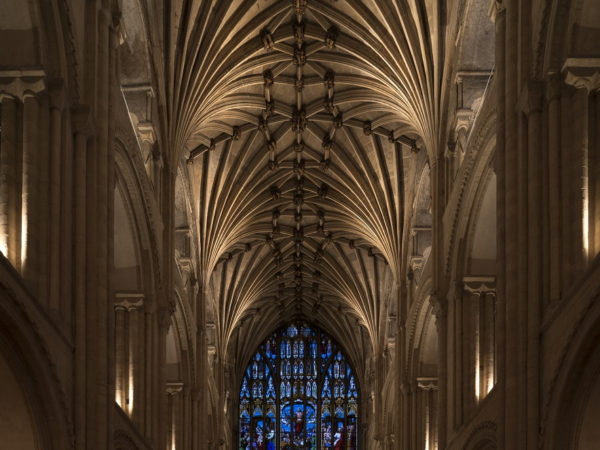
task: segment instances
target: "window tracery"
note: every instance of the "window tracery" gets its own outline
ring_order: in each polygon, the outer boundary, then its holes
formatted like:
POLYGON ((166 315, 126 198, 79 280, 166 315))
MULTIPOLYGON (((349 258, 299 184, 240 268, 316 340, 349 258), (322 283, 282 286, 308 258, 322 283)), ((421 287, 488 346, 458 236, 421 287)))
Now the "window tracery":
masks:
POLYGON ((318 450, 322 449, 347 450, 357 450, 359 391, 355 374, 339 346, 327 335, 320 330, 303 323, 294 323, 275 332, 261 344, 246 369, 240 388, 239 441, 240 450, 260 449, 269 450, 289 449, 318 450))

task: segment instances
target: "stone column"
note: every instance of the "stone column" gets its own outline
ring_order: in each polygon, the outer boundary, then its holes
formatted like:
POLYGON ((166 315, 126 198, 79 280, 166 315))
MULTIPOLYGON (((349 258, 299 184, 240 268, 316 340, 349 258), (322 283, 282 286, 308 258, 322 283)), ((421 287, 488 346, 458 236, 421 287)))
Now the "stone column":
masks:
POLYGON ((526 92, 523 93, 524 111, 527 117, 527 202, 527 262, 524 266, 527 270, 527 295, 522 300, 527 299, 527 311, 524 317, 524 325, 527 331, 527 368, 526 372, 527 388, 527 446, 537 447, 539 416, 539 373, 540 369, 539 352, 542 289, 542 240, 543 230, 541 218, 542 214, 542 171, 544 156, 540 142, 543 142, 541 119, 543 92, 543 85, 536 81, 530 81, 526 86, 526 92))
MULTIPOLYGON (((507 90, 506 37, 506 11, 503 4, 495 0, 490 10, 495 26, 495 54, 496 68, 494 73, 496 88, 497 122, 495 168, 497 176, 497 245, 498 251, 497 255, 496 272, 498 279, 498 293, 502 306, 498 309, 497 334, 497 354, 499 358, 497 364, 498 380, 505 380, 504 367, 504 341, 505 322, 504 299, 506 295, 506 241, 507 205, 506 187, 507 179, 506 165, 507 159, 506 134, 506 122, 507 112, 504 97, 507 90)), ((504 439, 504 402, 500 402, 498 423, 499 433, 498 448, 505 448, 504 439)))
POLYGON ((86 412, 85 406, 86 390, 86 351, 87 347, 86 330, 86 305, 89 300, 86 294, 86 269, 87 265, 86 256, 87 245, 86 240, 86 202, 87 188, 86 184, 87 172, 86 161, 88 157, 88 139, 94 133, 89 108, 83 107, 78 107, 72 113, 75 135, 74 164, 74 274, 74 302, 75 366, 75 400, 76 410, 74 415, 75 419, 75 444, 77 450, 84 450, 86 446, 86 426, 85 422, 86 412))
POLYGON ((486 326, 485 331, 485 344, 483 352, 485 374, 484 372, 485 388, 484 395, 488 394, 495 384, 497 379, 496 374, 496 329, 497 325, 496 316, 496 292, 488 291, 485 295, 485 322, 486 326))
POLYGON ((595 113, 594 122, 590 125, 595 134, 595 139, 590 144, 593 150, 590 152, 591 156, 591 164, 590 169, 593 176, 591 183, 591 190, 590 219, 593 232, 591 239, 593 243, 591 246, 591 256, 596 255, 600 252, 600 130, 600 93, 597 89, 595 92, 595 113))
POLYGON ((464 295, 461 283, 455 283, 454 294, 450 306, 453 313, 455 327, 453 334, 454 357, 453 361, 454 369, 454 383, 453 390, 455 410, 454 428, 458 428, 463 423, 464 407, 463 396, 464 376, 463 364, 464 352, 464 348, 463 344, 465 332, 463 325, 463 299, 464 295))
POLYGON ((125 337, 126 335, 126 307, 118 304, 115 307, 115 355, 116 377, 116 401, 123 410, 123 411, 128 412, 128 407, 126 399, 127 395, 127 356, 126 354, 127 350, 125 337))
POLYGON ((448 377, 447 350, 448 344, 447 303, 445 299, 441 300, 432 296, 433 311, 436 321, 436 325, 438 333, 438 340, 439 344, 438 349, 439 354, 438 365, 438 380, 440 380, 438 384, 438 399, 440 407, 437 410, 437 416, 436 420, 437 426, 437 435, 439 439, 439 445, 442 449, 446 447, 446 442, 448 418, 446 413, 448 406, 448 385, 447 381, 448 377))
POLYGON ((135 401, 137 396, 141 397, 138 403, 142 404, 142 394, 139 388, 141 375, 139 360, 140 360, 139 321, 140 310, 144 303, 143 293, 115 293, 115 369, 116 381, 115 386, 117 402, 130 417, 134 423, 139 424, 139 419, 141 406, 137 407, 135 401))
POLYGON ((39 124, 39 103, 36 96, 29 94, 24 98, 23 109, 23 146, 21 215, 22 219, 21 228, 21 253, 22 275, 35 293, 37 290, 39 261, 38 256, 38 245, 40 219, 39 218, 39 199, 38 195, 39 177, 36 154, 39 138, 38 134, 39 124))
POLYGON ((154 429, 155 401, 156 397, 155 392, 155 378, 157 377, 155 363, 154 353, 156 348, 153 337, 154 323, 154 314, 147 308, 144 315, 145 324, 144 325, 144 359, 146 363, 146 368, 144 372, 144 421, 142 425, 142 429, 144 434, 152 439, 154 435, 154 429))
POLYGON ((468 329, 464 327, 466 344, 463 348, 468 352, 465 359, 467 364, 465 375, 467 379, 463 385, 465 389, 464 393, 466 414, 472 414, 476 404, 486 396, 491 388, 490 384, 494 376, 495 368, 495 298, 495 278, 490 276, 465 276, 463 280, 465 292, 470 296, 468 320, 469 325, 468 329))
POLYGON ((15 221, 16 209, 17 192, 16 168, 17 146, 17 121, 18 101, 14 97, 4 95, 1 100, 2 115, 1 120, 2 131, 0 145, 0 252, 14 264, 15 259, 14 248, 11 237, 13 233, 12 225, 15 221))
POLYGON ((481 291, 472 291, 468 302, 469 308, 469 318, 470 324, 469 328, 471 332, 468 338, 468 372, 467 370, 468 386, 467 395, 469 410, 469 415, 472 415, 480 400, 481 382, 480 349, 480 315, 481 291))
POLYGON ((599 226, 596 220, 600 215, 597 211, 597 199, 593 197, 598 187, 598 150, 596 146, 600 144, 600 139, 597 135, 597 122, 594 118, 595 114, 589 113, 596 111, 596 104, 600 102, 596 100, 590 104, 591 93, 600 91, 600 58, 568 58, 565 62, 562 71, 565 77, 565 83, 576 88, 573 105, 575 115, 582 118, 576 122, 577 129, 574 137, 575 153, 573 180, 580 180, 576 186, 574 214, 573 220, 579 225, 574 227, 573 238, 582 245, 574 251, 578 252, 575 263, 578 272, 582 271, 592 258, 596 256, 599 245, 596 241, 596 235, 600 236, 599 226), (595 121, 590 124, 590 118, 595 121))
POLYGON ((426 450, 438 450, 438 437, 437 433, 439 425, 438 418, 445 413, 438 411, 445 409, 439 405, 437 396, 438 390, 438 378, 424 377, 417 378, 418 394, 421 399, 422 408, 421 415, 423 423, 423 433, 424 439, 422 447, 426 450))
POLYGON ((58 318, 63 314, 61 300, 61 183, 62 155, 66 144, 63 133, 63 110, 66 105, 66 92, 63 84, 59 81, 55 81, 50 87, 50 133, 49 140, 50 144, 49 155, 49 203, 50 209, 48 218, 49 228, 50 258, 49 265, 50 269, 49 276, 49 293, 50 309, 54 311, 58 318))
POLYGON ((560 90, 561 80, 558 74, 552 74, 547 84, 546 97, 548 144, 548 197, 549 241, 549 269, 547 274, 549 282, 548 294, 550 303, 558 302, 561 292, 561 271, 562 265, 560 209, 561 199, 560 195, 561 187, 560 167, 562 163, 560 152, 560 90))
MULTIPOLYGON (((156 339, 157 337, 157 363, 156 368, 158 376, 157 380, 160 393, 166 385, 166 373, 165 369, 166 363, 166 337, 171 324, 172 310, 164 307, 158 310, 157 315, 158 325, 156 339)), ((157 407, 158 412, 157 417, 160 421, 157 423, 158 441, 162 447, 167 441, 167 419, 168 415, 167 410, 167 399, 164 395, 160 395, 157 407)))
POLYGON ((180 382, 169 382, 166 386, 166 390, 167 398, 166 405, 168 421, 167 428, 167 450, 180 450, 183 448, 181 438, 183 431, 183 425, 181 420, 182 392, 184 385, 180 382))
POLYGON ((143 304, 141 300, 140 302, 131 304, 128 310, 128 349, 129 359, 128 363, 129 381, 129 390, 128 394, 129 402, 129 411, 132 421, 139 426, 140 422, 140 411, 142 408, 142 392, 140 388, 140 381, 142 374, 140 361, 142 352, 139 338, 140 326, 140 316, 143 314, 142 309, 143 304))

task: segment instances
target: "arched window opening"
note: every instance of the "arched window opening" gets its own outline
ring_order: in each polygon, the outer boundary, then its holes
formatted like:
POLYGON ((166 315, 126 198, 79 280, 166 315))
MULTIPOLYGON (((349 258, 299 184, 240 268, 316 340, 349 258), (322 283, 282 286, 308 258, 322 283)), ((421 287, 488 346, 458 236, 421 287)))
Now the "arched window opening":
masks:
POLYGON ((339 346, 325 333, 304 323, 294 323, 277 331, 261 344, 246 369, 240 388, 239 439, 239 450, 246 450, 258 448, 269 450, 290 449, 316 450, 320 449, 349 450, 358 450, 358 415, 359 397, 358 382, 353 370, 339 346))

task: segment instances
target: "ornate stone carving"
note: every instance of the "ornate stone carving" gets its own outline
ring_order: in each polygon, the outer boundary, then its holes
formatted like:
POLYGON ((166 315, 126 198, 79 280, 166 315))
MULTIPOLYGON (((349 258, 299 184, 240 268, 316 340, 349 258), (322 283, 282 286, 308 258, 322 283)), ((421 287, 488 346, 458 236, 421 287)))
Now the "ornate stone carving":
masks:
POLYGON ((586 89, 588 92, 600 90, 600 58, 567 58, 563 66, 562 71, 564 75, 566 84, 571 85, 579 89, 586 89))

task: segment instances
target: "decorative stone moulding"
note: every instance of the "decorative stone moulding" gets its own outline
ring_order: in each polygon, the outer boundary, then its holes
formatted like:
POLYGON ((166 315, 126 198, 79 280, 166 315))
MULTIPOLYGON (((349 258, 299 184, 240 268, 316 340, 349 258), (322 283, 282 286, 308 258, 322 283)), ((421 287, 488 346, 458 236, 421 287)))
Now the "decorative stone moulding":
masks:
POLYGON ((600 58, 567 58, 563 66, 562 71, 564 78, 566 84, 571 85, 579 89, 586 89, 590 92, 593 91, 600 90, 600 58))
POLYGON ((0 98, 4 95, 9 95, 15 98, 23 98, 26 92, 38 93, 43 91, 47 88, 46 73, 42 70, 32 69, 34 70, 0 70, 0 98))
POLYGON ((115 295, 115 307, 121 307, 127 309, 136 309, 142 307, 144 303, 144 294, 137 292, 116 292, 115 295))
POLYGON ((464 290, 468 292, 475 293, 495 292, 496 288, 496 280, 494 276, 464 276, 463 279, 463 284, 464 290))

